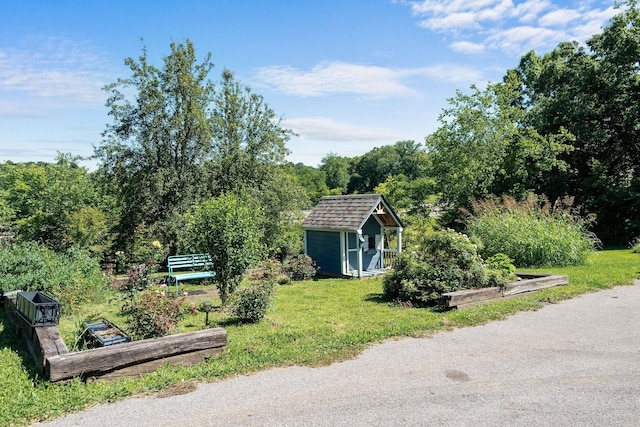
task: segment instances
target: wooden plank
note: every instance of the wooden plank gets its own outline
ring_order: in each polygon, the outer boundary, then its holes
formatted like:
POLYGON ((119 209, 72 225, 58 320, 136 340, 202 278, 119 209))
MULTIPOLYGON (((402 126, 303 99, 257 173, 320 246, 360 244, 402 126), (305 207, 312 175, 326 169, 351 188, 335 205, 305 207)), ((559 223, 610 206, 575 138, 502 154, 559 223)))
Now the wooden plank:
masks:
POLYGON ((227 331, 221 328, 215 328, 190 333, 186 333, 158 338, 126 343, 74 353, 54 356, 46 359, 45 373, 49 378, 53 382, 79 376, 97 374, 176 355, 213 348, 220 348, 227 345, 227 331))
POLYGON ((568 276, 564 275, 550 275, 548 276, 525 280, 507 285, 503 291, 503 295, 506 296, 529 292, 552 287, 565 285, 568 284, 568 276))
POLYGON ((490 288, 485 288, 462 290, 443 294, 443 301, 447 307, 454 307, 473 302, 489 300, 502 297, 502 290, 498 287, 488 287, 490 288))
POLYGON ((45 362, 47 358, 59 355, 68 354, 69 352, 64 342, 59 333, 57 326, 47 326, 45 327, 38 327, 34 328, 33 341, 36 365, 41 373, 44 371, 45 362))
POLYGON ((85 379, 89 381, 110 380, 122 377, 137 377, 143 374, 155 371, 160 367, 166 364, 170 364, 186 366, 199 363, 224 351, 222 347, 196 351, 154 360, 102 373, 96 373, 85 375, 85 379))

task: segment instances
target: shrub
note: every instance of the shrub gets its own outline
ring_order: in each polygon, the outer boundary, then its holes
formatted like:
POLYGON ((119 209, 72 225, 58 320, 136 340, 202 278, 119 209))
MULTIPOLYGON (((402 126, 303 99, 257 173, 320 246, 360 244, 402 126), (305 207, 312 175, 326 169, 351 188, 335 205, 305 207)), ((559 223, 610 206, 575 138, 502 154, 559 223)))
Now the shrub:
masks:
POLYGON ((131 299, 138 293, 143 291, 148 288, 149 284, 149 276, 148 278, 149 270, 145 264, 141 264, 130 269, 127 273, 127 280, 119 283, 118 287, 118 291, 120 291, 125 299, 131 299))
POLYGON ((424 303, 432 303, 438 300, 443 293, 470 288, 479 288, 489 286, 488 272, 477 252, 477 245, 465 235, 449 230, 445 230, 431 233, 421 238, 417 246, 400 254, 396 259, 391 270, 383 279, 383 292, 389 299, 398 299, 419 304, 424 303))
POLYGON ((304 280, 308 280, 314 277, 317 273, 318 269, 317 265, 313 259, 307 255, 301 254, 293 257, 289 262, 287 266, 286 271, 289 276, 293 280, 299 281, 304 280))
POLYGON ((467 221, 467 230, 482 241, 484 248, 481 254, 486 258, 501 252, 511 257, 517 266, 557 266, 580 265, 584 263, 587 257, 600 243, 595 235, 587 230, 592 220, 581 217, 576 210, 572 208, 572 199, 565 199, 552 205, 544 200, 540 203, 537 199, 531 197, 521 202, 509 197, 504 197, 500 200, 496 199, 473 203, 473 213, 467 221))
POLYGON ((640 237, 639 237, 635 239, 631 246, 632 246, 631 249, 633 253, 640 253, 640 237))
POLYGON ((127 330, 137 339, 155 338, 167 335, 175 331, 180 320, 185 314, 187 309, 184 304, 184 297, 180 298, 168 295, 164 291, 154 290, 147 290, 139 292, 126 302, 122 309, 127 317, 127 330))
POLYGON ((65 252, 59 253, 33 242, 27 242, 0 248, 0 275, 3 279, 0 283, 0 293, 11 290, 20 289, 24 291, 42 291, 48 293, 61 302, 63 311, 66 312, 83 303, 96 300, 102 293, 107 283, 107 279, 103 276, 98 261, 90 256, 85 250, 72 248, 65 252))
POLYGON ((235 299, 232 311, 233 315, 237 317, 242 323, 257 323, 264 317, 271 303, 271 297, 273 286, 270 282, 261 282, 243 289, 239 291, 235 299))
POLYGON ((517 278, 515 274, 515 267, 512 260, 506 254, 499 253, 489 258, 484 262, 487 269, 489 286, 494 286, 505 287, 507 284, 515 282, 517 278))

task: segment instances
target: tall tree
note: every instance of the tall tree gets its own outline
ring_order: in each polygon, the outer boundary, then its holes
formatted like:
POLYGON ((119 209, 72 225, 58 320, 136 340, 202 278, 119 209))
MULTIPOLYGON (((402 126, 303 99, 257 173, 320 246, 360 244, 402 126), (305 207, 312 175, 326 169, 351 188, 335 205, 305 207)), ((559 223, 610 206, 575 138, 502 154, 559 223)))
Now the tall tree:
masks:
POLYGON ((95 151, 95 157, 102 161, 99 173, 110 181, 117 194, 121 208, 117 243, 122 250, 129 245, 134 230, 143 223, 153 228, 152 232, 165 243, 175 245, 178 230, 181 226, 181 215, 202 193, 201 165, 211 149, 211 133, 208 119, 213 95, 213 83, 207 78, 213 65, 209 54, 199 63, 192 42, 188 40, 184 43, 171 43, 171 53, 163 59, 162 69, 150 64, 145 46, 139 59, 128 58, 124 61, 133 74, 105 87, 109 95, 107 103, 113 121, 103 133, 103 142, 95 151))
POLYGON ((441 194, 443 203, 454 211, 461 207, 467 208, 472 200, 487 197, 493 194, 506 194, 522 198, 529 192, 539 193, 543 186, 545 178, 555 170, 566 170, 566 165, 558 156, 571 148, 567 143, 572 137, 561 129, 555 134, 541 135, 525 121, 525 110, 519 104, 520 96, 518 81, 513 74, 508 74, 504 82, 490 85, 484 90, 473 88, 473 94, 464 94, 459 91, 456 97, 449 100, 451 107, 444 110, 439 119, 442 125, 425 140, 431 156, 436 187, 441 194))
POLYGON ((210 121, 213 141, 212 154, 207 164, 211 194, 215 196, 228 193, 246 193, 258 201, 268 220, 262 223, 263 242, 271 254, 287 252, 288 241, 286 237, 290 216, 307 203, 307 198, 301 194, 301 187, 283 172, 282 168, 287 152, 286 144, 293 132, 281 126, 281 120, 269 106, 261 95, 255 93, 248 87, 241 85, 230 70, 223 70, 222 79, 213 99, 213 113, 210 121))
POLYGON ((576 43, 562 43, 551 52, 539 58, 533 51, 523 58, 517 71, 522 77, 522 91, 524 104, 529 110, 532 125, 542 134, 549 134, 565 128, 575 137, 574 150, 562 157, 571 167, 567 173, 553 177, 552 185, 557 193, 575 195, 579 204, 598 216, 596 230, 606 243, 622 243, 640 233, 640 223, 637 219, 640 212, 640 205, 637 201, 637 189, 640 183, 640 11, 635 0, 629 0, 619 5, 621 10, 601 32, 588 40, 586 48, 576 43))
POLYGON ((348 189, 348 193, 365 193, 373 191, 376 186, 386 181, 389 176, 403 175, 410 179, 415 179, 425 172, 426 153, 421 149, 421 144, 410 141, 399 141, 392 145, 377 147, 352 161, 352 171, 348 189))
POLYGON ((232 72, 225 69, 222 74, 222 80, 214 98, 214 109, 211 121, 213 144, 213 157, 209 167, 213 175, 214 192, 220 194, 231 191, 236 192, 245 188, 258 188, 268 180, 276 165, 283 163, 288 152, 286 144, 292 134, 290 130, 283 128, 280 119, 259 94, 254 93, 250 88, 242 85, 235 78, 232 72))

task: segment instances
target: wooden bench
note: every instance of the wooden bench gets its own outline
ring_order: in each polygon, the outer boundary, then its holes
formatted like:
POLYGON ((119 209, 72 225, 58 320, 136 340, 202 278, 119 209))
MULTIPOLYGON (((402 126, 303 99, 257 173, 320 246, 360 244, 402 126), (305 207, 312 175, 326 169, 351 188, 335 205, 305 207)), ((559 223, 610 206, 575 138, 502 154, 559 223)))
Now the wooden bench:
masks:
POLYGON ((210 269, 213 265, 209 254, 187 254, 185 255, 181 255, 169 256, 167 261, 168 273, 167 284, 170 285, 172 281, 175 281, 176 294, 178 294, 179 288, 179 282, 187 280, 212 278, 216 274, 210 269), (183 269, 187 269, 192 270, 189 272, 176 274, 176 270, 180 270, 183 269))

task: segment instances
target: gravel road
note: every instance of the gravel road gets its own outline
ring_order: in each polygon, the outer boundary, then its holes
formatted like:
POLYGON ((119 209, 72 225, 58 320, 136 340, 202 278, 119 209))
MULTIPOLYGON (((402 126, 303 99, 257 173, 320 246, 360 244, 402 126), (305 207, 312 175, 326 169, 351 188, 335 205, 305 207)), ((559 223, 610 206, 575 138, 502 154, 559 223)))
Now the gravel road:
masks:
POLYGON ((133 398, 67 416, 45 425, 54 426, 334 426, 450 425, 455 426, 640 426, 640 281, 634 285, 616 288, 545 306, 542 310, 516 314, 503 321, 440 333, 430 338, 395 340, 371 347, 358 358, 320 368, 292 367, 272 370, 215 383, 197 385, 196 391, 176 396, 133 398))

